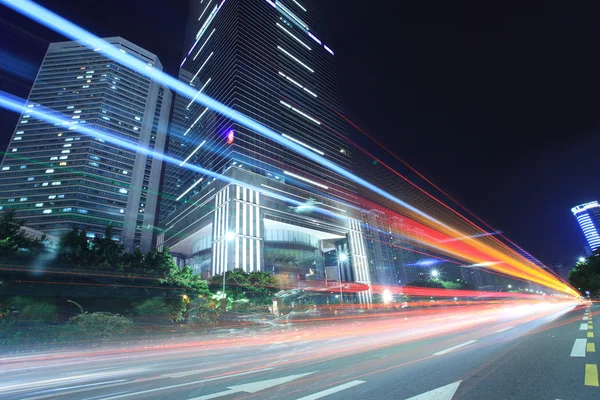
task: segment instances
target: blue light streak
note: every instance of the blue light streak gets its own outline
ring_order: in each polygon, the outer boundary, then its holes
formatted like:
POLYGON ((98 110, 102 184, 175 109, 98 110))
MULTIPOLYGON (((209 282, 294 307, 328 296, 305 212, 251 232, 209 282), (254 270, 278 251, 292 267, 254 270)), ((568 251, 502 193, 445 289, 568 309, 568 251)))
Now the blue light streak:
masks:
MULTIPOLYGON (((243 114, 230 108, 206 95, 199 92, 190 86, 130 55, 122 52, 116 47, 67 20, 39 5, 31 1, 13 0, 0 0, 1 3, 14 10, 67 37, 79 42, 122 64, 154 80, 191 99, 196 97, 195 101, 252 130, 274 141, 360 185, 439 226, 456 233, 461 233, 413 206, 403 201, 326 159, 285 138, 278 133, 243 114)), ((202 169, 206 174, 217 175, 211 171, 202 169)))
MULTIPOLYGON (((19 113, 28 113, 33 117, 51 124, 62 125, 70 123, 68 117, 54 110, 40 106, 33 108, 26 107, 26 100, 12 95, 0 90, 0 107, 19 113)), ((137 142, 119 138, 115 136, 83 125, 77 125, 75 130, 79 132, 104 142, 110 143, 139 154, 144 154, 171 164, 179 166, 184 164, 183 160, 168 156, 143 147, 138 146, 137 142)), ((294 199, 234 179, 195 165, 185 164, 185 168, 190 170, 228 183, 241 185, 260 192, 264 195, 268 196, 299 206, 305 203, 294 199)), ((331 217, 338 218, 344 220, 348 218, 324 209, 315 207, 315 211, 331 217)))

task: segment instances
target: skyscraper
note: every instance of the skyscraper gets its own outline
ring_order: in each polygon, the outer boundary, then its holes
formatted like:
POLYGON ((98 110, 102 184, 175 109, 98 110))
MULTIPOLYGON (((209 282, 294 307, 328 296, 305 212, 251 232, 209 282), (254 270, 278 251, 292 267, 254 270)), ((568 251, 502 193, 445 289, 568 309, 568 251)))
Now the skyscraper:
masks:
MULTIPOLYGON (((142 251, 149 251, 152 245, 162 164, 160 159, 116 145, 80 132, 82 126, 94 129, 149 150, 163 153, 171 101, 171 91, 134 71, 124 67, 80 43, 68 41, 50 44, 27 101, 27 108, 43 107, 56 112, 53 116, 63 119, 63 123, 50 123, 26 113, 21 115, 0 168, 0 209, 15 208, 18 218, 25 218, 30 228, 57 235, 68 231, 74 226, 85 228, 91 237, 103 234, 107 225, 113 226, 115 237, 129 249, 140 247, 142 251)), ((159 69, 163 67, 155 55, 120 37, 104 39, 131 55, 159 69)))
POLYGON ((597 201, 594 201, 573 207, 571 210, 575 216, 592 251, 593 251, 600 247, 600 206, 597 201))
MULTIPOLYGON (((323 279, 328 263, 341 263, 343 280, 369 281, 360 217, 353 209, 357 198, 349 181, 325 167, 214 112, 188 98, 176 95, 167 153, 182 160, 180 165, 166 165, 161 201, 160 220, 165 229, 158 240, 181 260, 210 276, 236 267, 249 271, 264 270, 291 277, 302 283, 306 275, 323 279), (188 169, 187 165, 196 165, 220 175, 220 179, 188 169), (348 255, 348 262, 322 256, 332 250, 348 255)), ((190 2, 190 13, 179 79, 279 133, 288 140, 347 169, 352 167, 351 156, 344 139, 345 134, 340 116, 341 104, 335 70, 335 53, 328 44, 325 25, 316 0, 255 1, 231 0, 217 2, 205 0, 190 2)))

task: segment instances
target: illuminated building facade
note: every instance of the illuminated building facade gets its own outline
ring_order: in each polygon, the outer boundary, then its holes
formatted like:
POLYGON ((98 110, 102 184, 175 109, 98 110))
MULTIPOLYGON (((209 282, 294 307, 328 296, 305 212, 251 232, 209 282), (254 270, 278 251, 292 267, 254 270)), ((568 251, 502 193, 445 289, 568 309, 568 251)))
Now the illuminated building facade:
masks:
MULTIPOLYGON (((85 126, 130 142, 142 148, 163 153, 171 101, 171 91, 134 71, 126 68, 77 42, 61 42, 50 44, 27 101, 27 108, 43 107, 56 111, 55 116, 64 119, 63 123, 49 123, 26 113, 21 114, 0 168, 0 209, 15 209, 18 218, 26 219, 29 227, 49 234, 60 235, 76 226, 87 231, 90 237, 103 234, 107 225, 113 226, 115 237, 130 250, 138 247, 143 251, 149 251, 153 245, 162 160, 108 143, 79 132, 78 127, 85 126)), ((155 55, 119 37, 104 39, 125 52, 159 69, 163 67, 155 55)))
POLYGON ((594 201, 573 207, 571 210, 575 216, 581 228, 591 250, 594 251, 600 247, 600 204, 596 201, 594 201))
MULTIPOLYGON (((248 271, 269 271, 302 283, 307 276, 324 281, 326 268, 336 266, 335 258, 324 254, 347 252, 349 259, 344 265, 343 280, 369 282, 361 224, 352 206, 357 200, 353 185, 346 179, 304 156, 268 139, 185 97, 176 95, 166 153, 181 160, 180 165, 166 165, 161 199, 160 220, 164 230, 158 238, 158 246, 167 246, 182 264, 189 264, 206 277, 236 268, 248 271), (197 165, 219 175, 204 174, 188 169, 187 165, 197 165)), ((337 84, 334 52, 328 45, 318 8, 322 5, 316 0, 253 1, 233 0, 191 1, 186 38, 179 79, 215 99, 278 132, 307 152, 315 153, 347 169, 352 169, 350 154, 345 145, 342 120, 334 112, 342 110, 337 84)))

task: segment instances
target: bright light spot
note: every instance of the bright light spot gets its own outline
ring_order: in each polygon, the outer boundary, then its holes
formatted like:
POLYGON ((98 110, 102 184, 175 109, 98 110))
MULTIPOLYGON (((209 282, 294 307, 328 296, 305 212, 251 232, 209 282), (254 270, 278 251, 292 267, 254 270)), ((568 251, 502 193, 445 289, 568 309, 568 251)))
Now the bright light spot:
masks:
POLYGON ((582 263, 586 261, 585 257, 580 257, 579 256, 578 261, 582 263))
POLYGON ((235 239, 235 233, 231 232, 227 232, 225 236, 226 238, 226 240, 231 240, 235 239))
POLYGON ((340 260, 338 261, 344 262, 348 260, 348 255, 345 253, 340 253, 338 259, 340 260))
POLYGON ((431 271, 431 275, 434 279, 435 278, 439 277, 439 273, 438 271, 434 269, 434 270, 431 271))
POLYGON ((382 298, 384 303, 388 304, 392 302, 393 298, 393 296, 390 290, 389 289, 385 289, 382 294, 382 298))

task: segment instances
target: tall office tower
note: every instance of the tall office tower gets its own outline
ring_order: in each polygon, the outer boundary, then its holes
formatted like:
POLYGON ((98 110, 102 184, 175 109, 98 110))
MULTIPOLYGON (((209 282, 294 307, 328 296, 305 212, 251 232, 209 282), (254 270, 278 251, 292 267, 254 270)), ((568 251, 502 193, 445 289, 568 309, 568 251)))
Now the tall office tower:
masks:
MULTIPOLYGON (((27 107, 35 111, 37 107, 54 110, 53 116, 63 119, 63 123, 50 123, 25 112, 21 116, 1 165, 0 180, 0 209, 16 209, 17 217, 26 219, 29 227, 58 236, 76 226, 86 229, 90 237, 103 234, 107 225, 114 226, 115 238, 119 240, 130 250, 139 246, 143 252, 152 248, 162 161, 141 151, 136 152, 82 132, 81 127, 91 128, 137 146, 159 153, 164 149, 171 99, 170 91, 138 73, 115 62, 77 42, 60 42, 50 44, 27 101, 27 107)), ((163 68, 155 55, 119 37, 105 39, 125 52, 157 68, 163 68)))
MULTIPOLYGON (((270 271, 303 284, 308 280, 324 281, 326 268, 342 262, 341 281, 369 282, 361 224, 351 205, 356 202, 355 190, 348 180, 304 156, 184 97, 176 95, 167 153, 181 160, 180 164, 166 166, 161 203, 160 220, 165 229, 157 241, 168 247, 181 263, 187 263, 208 276, 236 268, 252 271, 270 271), (197 166, 213 172, 203 173, 188 166, 197 166), (334 249, 338 257, 324 257, 334 249)), ((195 0, 191 3, 184 54, 179 75, 180 80, 277 132, 307 152, 316 154, 347 169, 352 169, 350 153, 345 141, 342 120, 337 114, 341 109, 335 66, 335 56, 327 38, 323 19, 319 12, 320 0, 220 0, 195 0)))
POLYGON ((592 252, 600 247, 600 204, 596 201, 594 201, 573 207, 571 210, 577 219, 590 248, 592 252))

